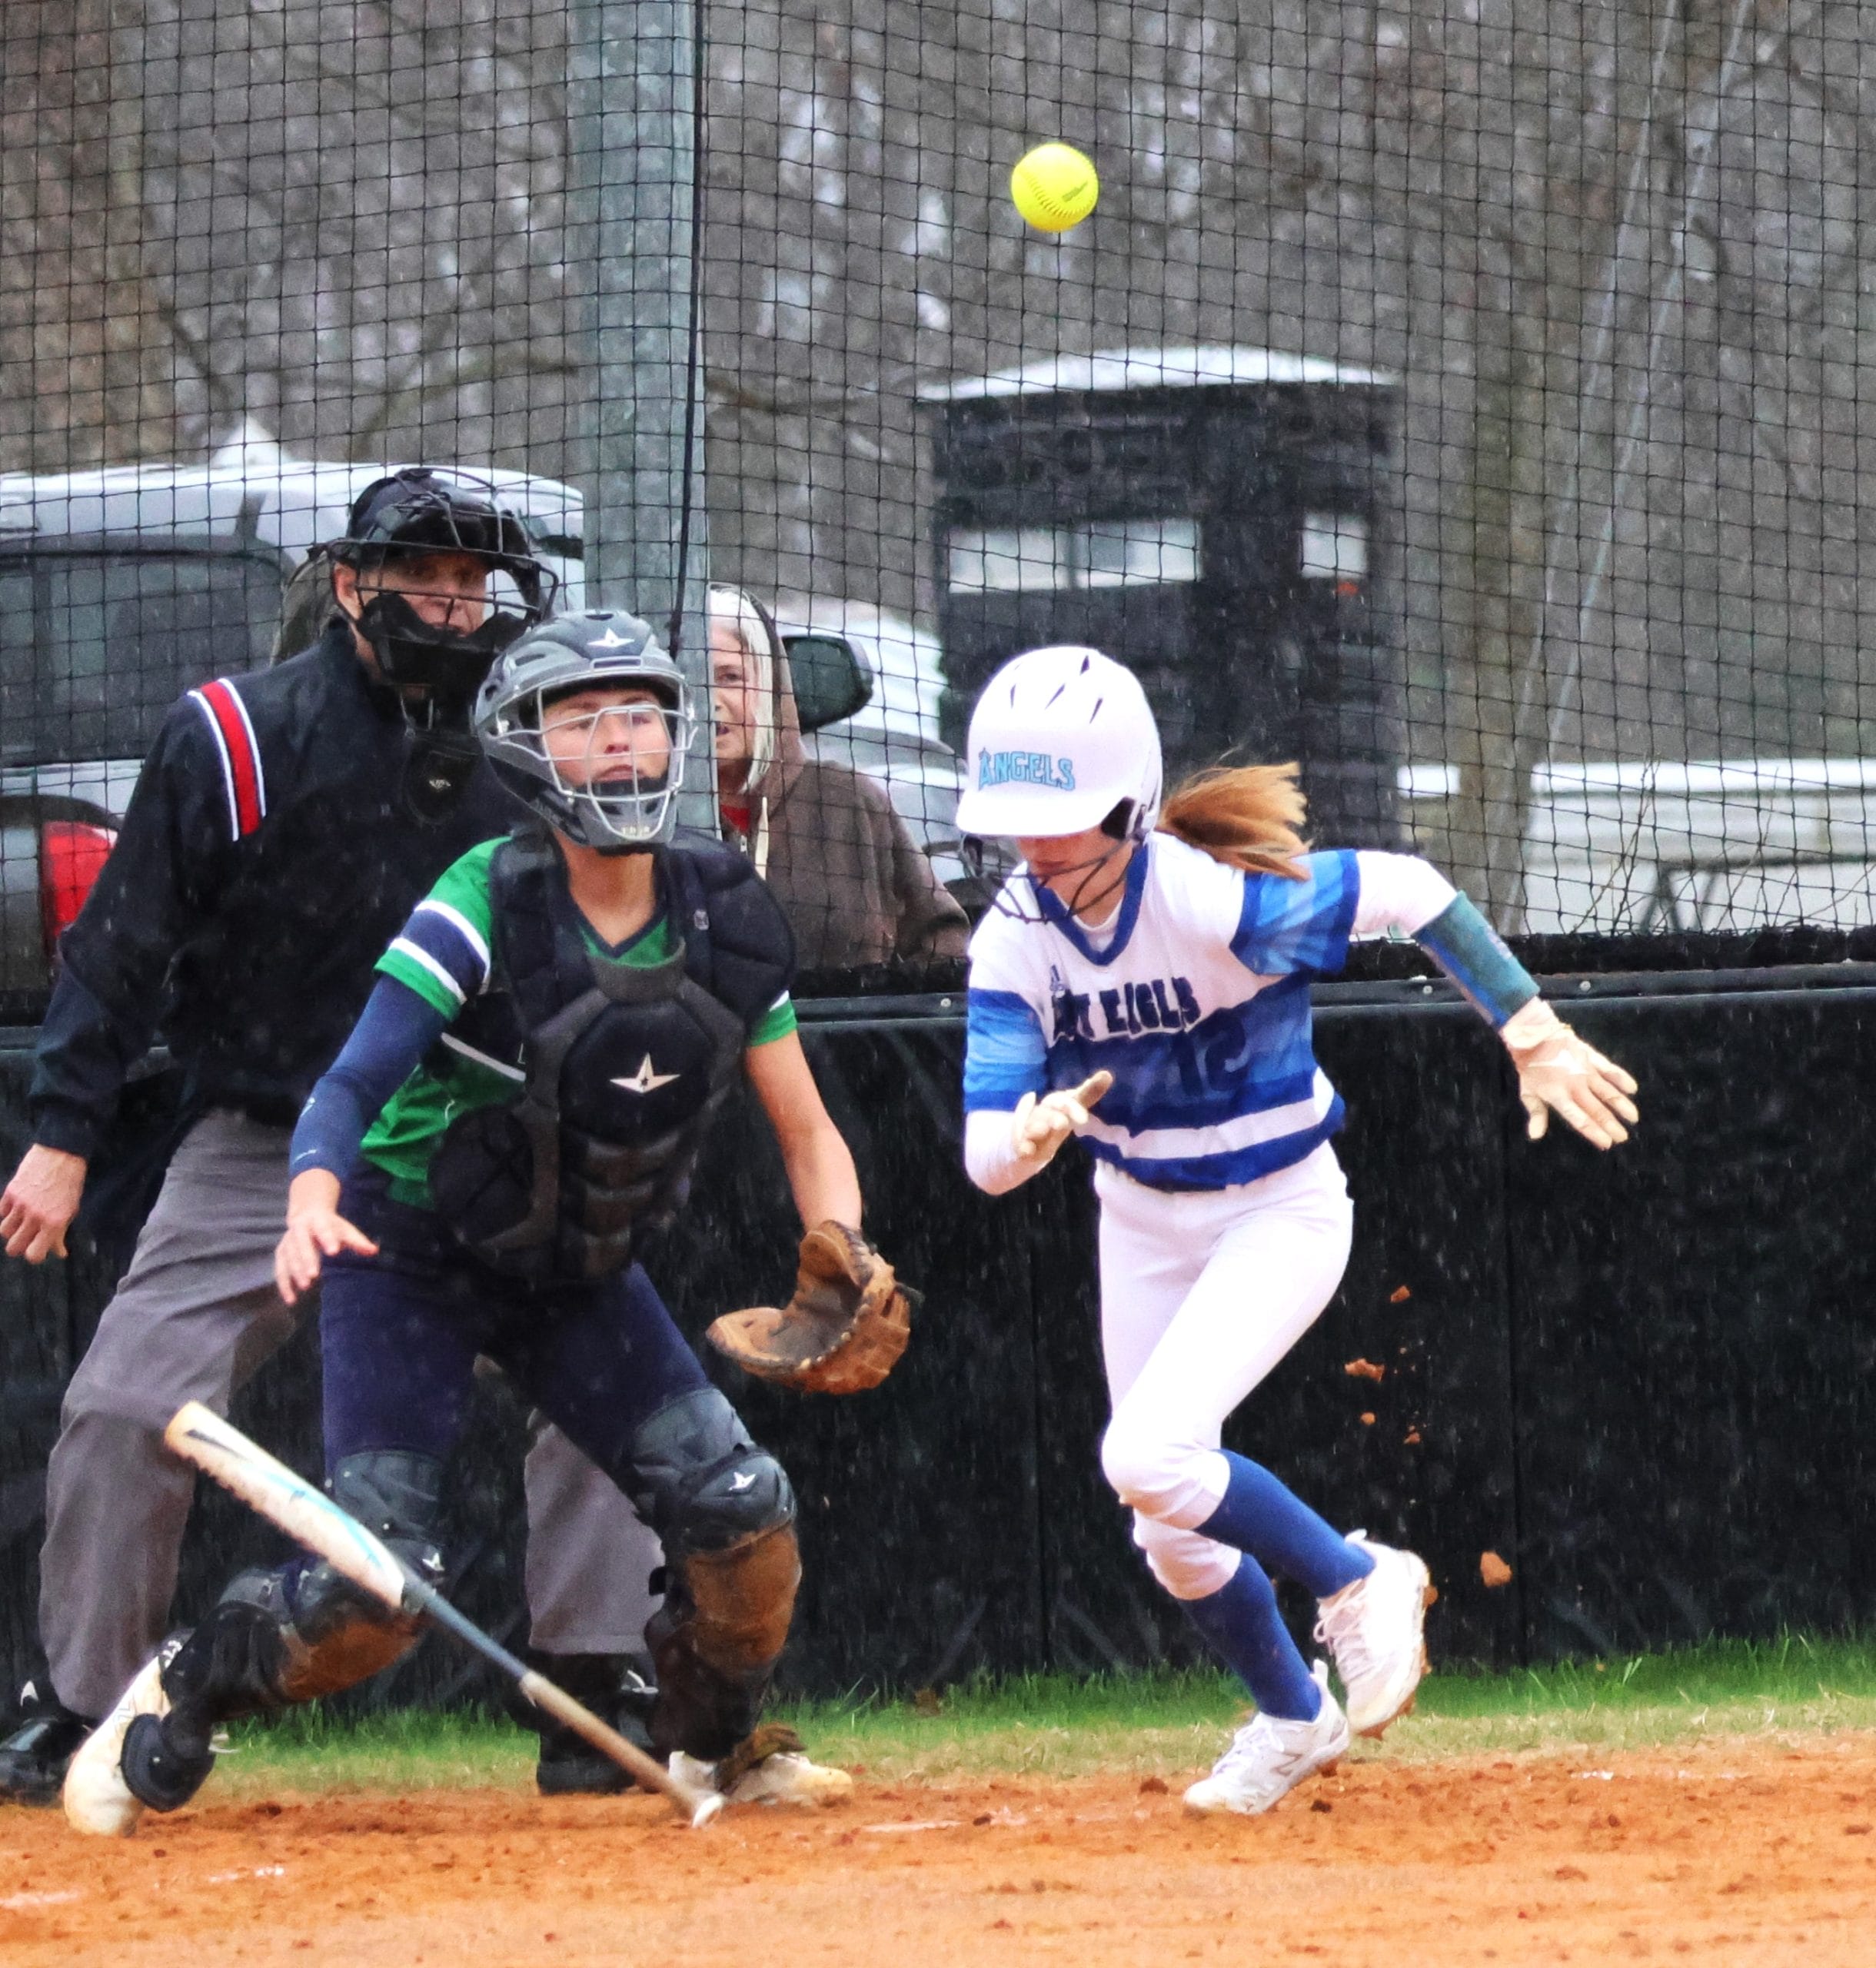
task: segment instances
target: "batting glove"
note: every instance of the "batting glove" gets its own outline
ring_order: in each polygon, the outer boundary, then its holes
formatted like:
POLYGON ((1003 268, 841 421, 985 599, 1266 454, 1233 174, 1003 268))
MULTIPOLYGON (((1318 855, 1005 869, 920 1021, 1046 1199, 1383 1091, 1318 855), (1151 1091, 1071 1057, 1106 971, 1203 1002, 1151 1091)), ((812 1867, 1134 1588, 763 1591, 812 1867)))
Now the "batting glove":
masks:
POLYGON ((1605 1150, 1628 1139, 1628 1128, 1638 1124, 1638 1112, 1632 1097, 1638 1089, 1632 1075, 1588 1044, 1542 999, 1534 999, 1523 1006, 1499 1032, 1518 1073, 1520 1099, 1528 1117, 1528 1133, 1532 1141, 1543 1138, 1554 1112, 1592 1145, 1605 1150))

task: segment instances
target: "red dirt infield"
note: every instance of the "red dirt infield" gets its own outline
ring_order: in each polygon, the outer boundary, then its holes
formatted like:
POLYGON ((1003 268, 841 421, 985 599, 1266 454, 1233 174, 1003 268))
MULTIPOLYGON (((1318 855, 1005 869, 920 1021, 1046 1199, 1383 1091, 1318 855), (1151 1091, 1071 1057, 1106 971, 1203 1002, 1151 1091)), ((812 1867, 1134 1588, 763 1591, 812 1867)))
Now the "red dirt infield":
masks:
POLYGON ((0 1809, 0 1960, 24 1967, 108 1962, 118 1968, 215 1968, 215 1964, 671 1964, 673 1968, 910 1968, 1321 1960, 1344 1968, 1621 1961, 1688 1956, 1703 1963, 1868 1964, 1876 1947, 1876 1735, 1721 1740, 1643 1753, 1465 1757, 1436 1763, 1351 1762, 1260 1820, 1192 1820, 1155 1780, 1003 1778, 922 1784, 861 1779, 852 1802, 817 1812, 742 1810, 691 1833, 653 1799, 542 1800, 514 1790, 341 1794, 191 1808, 120 1843, 80 1840, 53 1813, 0 1809))

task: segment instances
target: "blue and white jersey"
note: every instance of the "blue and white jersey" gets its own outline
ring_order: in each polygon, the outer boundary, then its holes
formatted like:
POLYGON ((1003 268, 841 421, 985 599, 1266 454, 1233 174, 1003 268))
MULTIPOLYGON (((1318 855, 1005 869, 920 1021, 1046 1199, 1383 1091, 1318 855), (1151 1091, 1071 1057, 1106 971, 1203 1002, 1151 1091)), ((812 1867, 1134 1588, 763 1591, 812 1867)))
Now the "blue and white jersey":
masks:
POLYGON ((1206 1191, 1246 1183, 1302 1160, 1341 1125, 1343 1104, 1313 1057, 1309 977, 1342 967, 1359 898, 1360 878, 1354 852, 1308 854, 1304 880, 1238 871, 1169 835, 1155 833, 1131 861, 1119 913, 1104 943, 1096 942, 1047 893, 1038 891, 1046 922, 1023 922, 993 909, 971 941, 965 1109, 1013 1110, 1023 1094, 1073 1086, 1100 1068, 1115 1079, 1080 1138, 1096 1156, 1149 1187, 1206 1191))

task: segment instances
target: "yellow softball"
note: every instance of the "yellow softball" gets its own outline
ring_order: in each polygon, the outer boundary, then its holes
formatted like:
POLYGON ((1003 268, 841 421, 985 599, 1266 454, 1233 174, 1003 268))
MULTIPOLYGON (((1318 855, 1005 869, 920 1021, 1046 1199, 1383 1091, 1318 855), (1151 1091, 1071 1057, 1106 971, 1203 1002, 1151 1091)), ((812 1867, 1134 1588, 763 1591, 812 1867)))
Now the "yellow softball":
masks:
POLYGON ((1031 149, 1012 168, 1010 194, 1020 215, 1032 226, 1049 233, 1061 233, 1079 224, 1093 211, 1099 196, 1099 179, 1093 162, 1085 154, 1064 143, 1052 141, 1031 149))

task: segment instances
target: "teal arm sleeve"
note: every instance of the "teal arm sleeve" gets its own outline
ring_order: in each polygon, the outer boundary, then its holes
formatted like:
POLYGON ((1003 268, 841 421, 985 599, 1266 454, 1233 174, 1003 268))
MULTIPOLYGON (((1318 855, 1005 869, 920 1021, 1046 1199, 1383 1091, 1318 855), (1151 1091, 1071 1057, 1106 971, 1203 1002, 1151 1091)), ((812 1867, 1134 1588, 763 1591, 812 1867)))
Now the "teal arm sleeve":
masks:
POLYGON ((1519 1009, 1539 995, 1536 984, 1475 905, 1461 894, 1441 913, 1415 933, 1414 940, 1430 955, 1473 1006, 1496 1028, 1502 1026, 1519 1009))

